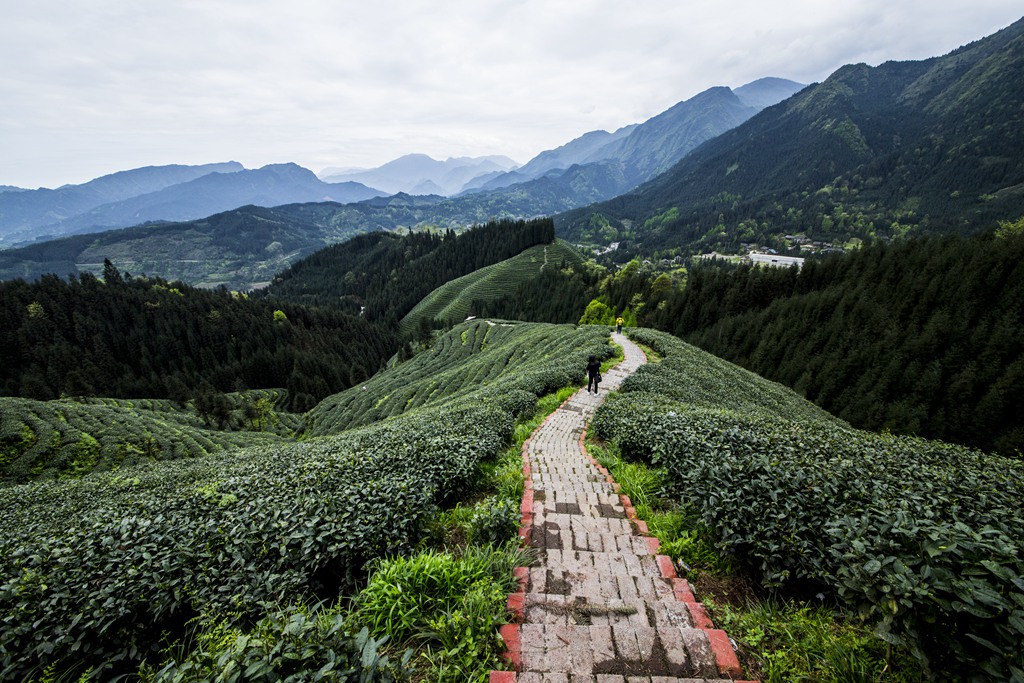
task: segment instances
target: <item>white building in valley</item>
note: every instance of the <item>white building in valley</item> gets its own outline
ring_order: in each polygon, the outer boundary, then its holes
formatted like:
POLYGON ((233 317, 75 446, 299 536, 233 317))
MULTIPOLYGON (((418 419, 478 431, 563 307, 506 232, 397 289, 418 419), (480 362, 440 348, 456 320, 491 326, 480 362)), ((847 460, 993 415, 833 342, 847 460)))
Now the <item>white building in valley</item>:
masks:
POLYGON ((788 267, 794 265, 801 268, 805 260, 804 258, 779 255, 775 254, 767 254, 756 252, 752 252, 747 256, 753 265, 762 265, 776 267, 788 267))

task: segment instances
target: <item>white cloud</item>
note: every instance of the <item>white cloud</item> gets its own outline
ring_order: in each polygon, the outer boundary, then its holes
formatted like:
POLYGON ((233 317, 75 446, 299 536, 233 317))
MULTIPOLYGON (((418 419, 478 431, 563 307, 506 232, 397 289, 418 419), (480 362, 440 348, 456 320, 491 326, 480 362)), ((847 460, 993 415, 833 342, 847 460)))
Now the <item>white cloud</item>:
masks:
POLYGON ((13 0, 0 26, 0 59, 9 66, 0 76, 0 184, 54 186, 140 165, 238 160, 250 167, 291 160, 317 170, 325 166, 373 166, 410 151, 446 156, 504 154, 521 161, 595 128, 613 129, 643 120, 713 85, 736 86, 769 74, 804 81, 820 80, 844 63, 926 58, 987 35, 1019 18, 1017 3, 1004 0, 909 2, 796 0, 782 5, 751 0, 695 4, 654 0, 630 4, 600 0, 553 3, 540 0, 461 0, 430 4, 404 0, 373 3, 324 0, 189 0, 184 2, 107 0, 81 4, 52 0, 13 0))

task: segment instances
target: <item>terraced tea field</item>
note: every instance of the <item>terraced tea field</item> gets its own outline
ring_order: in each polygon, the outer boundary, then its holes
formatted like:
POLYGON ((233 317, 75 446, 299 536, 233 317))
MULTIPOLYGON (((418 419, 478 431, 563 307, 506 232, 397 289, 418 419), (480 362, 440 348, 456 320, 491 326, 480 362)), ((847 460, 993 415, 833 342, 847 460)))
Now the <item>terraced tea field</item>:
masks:
POLYGON ((240 431, 226 431, 208 428, 195 411, 166 400, 70 399, 43 402, 20 398, 0 397, 0 483, 21 483, 41 477, 79 476, 97 469, 106 470, 147 462, 202 457, 250 445, 278 443, 289 440, 288 435, 301 425, 301 416, 269 410, 259 431, 244 418, 243 405, 263 399, 271 406, 280 402, 283 391, 251 391, 227 396, 233 412, 230 419, 240 431))
POLYGON ((470 274, 450 281, 427 296, 401 321, 401 332, 406 333, 416 329, 423 317, 442 323, 450 320, 456 322, 463 321, 469 313, 471 303, 475 300, 491 300, 513 291, 523 282, 535 276, 544 268, 560 268, 564 264, 573 264, 581 261, 581 257, 570 244, 562 240, 556 240, 554 244, 531 247, 515 257, 481 269, 470 274))
POLYGON ((903 645, 937 670, 967 678, 981 671, 995 681, 1024 677, 1024 561, 1020 550, 1024 543, 1024 466, 1022 462, 940 442, 854 430, 786 389, 742 370, 663 333, 632 329, 630 336, 665 355, 663 363, 642 367, 594 417, 598 436, 617 443, 625 456, 666 468, 672 480, 671 495, 682 504, 696 507, 722 547, 769 587, 793 587, 837 598, 876 626, 876 633, 889 643, 903 645))
POLYGON ((606 329, 478 321, 457 327, 437 340, 436 348, 379 375, 362 388, 339 395, 313 413, 312 432, 332 435, 296 443, 267 443, 203 457, 140 464, 115 471, 0 488, 0 516, 6 528, 0 544, 0 668, 3 679, 20 680, 45 666, 92 668, 102 679, 132 672, 176 639, 200 642, 226 626, 245 626, 287 605, 308 604, 352 591, 366 575, 368 561, 409 551, 421 538, 438 505, 461 496, 482 461, 494 457, 509 439, 517 415, 533 409, 539 393, 580 380, 587 355, 611 355, 606 329), (407 385, 416 388, 410 395, 395 393, 407 385), (379 411, 373 418, 365 406, 379 411))

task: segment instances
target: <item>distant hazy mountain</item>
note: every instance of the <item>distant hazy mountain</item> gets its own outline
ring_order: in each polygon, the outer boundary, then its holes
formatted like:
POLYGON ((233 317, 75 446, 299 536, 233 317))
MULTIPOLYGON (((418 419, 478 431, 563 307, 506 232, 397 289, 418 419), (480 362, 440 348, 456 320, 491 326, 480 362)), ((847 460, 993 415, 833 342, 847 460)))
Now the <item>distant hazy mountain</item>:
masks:
POLYGON ((466 190, 495 190, 543 177, 553 171, 593 163, 615 163, 621 165, 625 184, 621 191, 630 189, 666 170, 698 145, 742 123, 762 109, 783 100, 805 86, 781 78, 765 78, 738 88, 735 92, 725 87, 712 88, 676 105, 643 123, 622 128, 613 133, 592 131, 556 149, 543 152, 520 168, 466 188, 466 190))
MULTIPOLYGON (((601 150, 602 160, 615 160, 623 165, 626 176, 635 186, 665 171, 699 145, 742 123, 761 110, 745 104, 728 87, 714 87, 678 104, 640 125, 627 136, 601 150)), ((793 92, 804 87, 790 81, 793 92)))
POLYGON ((733 89, 734 94, 745 104, 760 110, 776 104, 790 97, 804 87, 792 81, 771 77, 759 79, 740 87, 733 89))
POLYGON ((597 153, 606 146, 630 134, 637 126, 631 125, 610 133, 602 130, 589 132, 555 149, 543 151, 520 168, 489 178, 480 178, 464 187, 463 191, 473 189, 496 189, 538 178, 553 170, 564 170, 576 165, 594 161, 601 158, 597 153))
POLYGON ((27 235, 22 239, 33 239, 35 230, 83 213, 101 205, 156 191, 215 172, 230 173, 244 170, 237 161, 194 166, 175 165, 146 167, 109 174, 80 185, 66 185, 56 189, 21 190, 0 193, 0 247, 10 244, 9 236, 15 233, 27 235))
POLYGON ((356 182, 380 189, 390 194, 401 192, 412 194, 433 194, 448 195, 456 193, 475 178, 497 172, 504 172, 517 167, 516 162, 504 156, 466 157, 450 158, 441 162, 423 154, 408 154, 376 168, 348 170, 327 169, 319 175, 324 182, 356 182))
MULTIPOLYGON (((310 171, 294 164, 275 164, 252 170, 236 170, 226 173, 207 173, 194 179, 97 206, 58 221, 15 232, 6 236, 6 244, 25 243, 43 237, 95 232, 159 221, 180 221, 193 220, 242 206, 251 205, 268 207, 301 202, 353 202, 385 194, 356 183, 323 183, 310 171)), ((1 202, 6 195, 0 195, 1 202)))
POLYGON ((735 249, 748 242, 789 248, 784 235, 807 234, 804 239, 842 244, 852 239, 883 238, 919 233, 978 231, 1024 214, 1024 132, 1019 113, 1024 110, 1024 18, 1004 30, 941 57, 911 62, 888 62, 875 67, 862 64, 844 66, 820 84, 814 85, 701 146, 668 171, 631 194, 557 218, 560 235, 585 242, 593 237, 592 225, 610 226, 615 239, 628 239, 648 251, 661 248, 735 249))
POLYGON ((4 185, 0 185, 0 193, 9 192, 19 192, 28 191, 22 188, 15 186, 4 185))

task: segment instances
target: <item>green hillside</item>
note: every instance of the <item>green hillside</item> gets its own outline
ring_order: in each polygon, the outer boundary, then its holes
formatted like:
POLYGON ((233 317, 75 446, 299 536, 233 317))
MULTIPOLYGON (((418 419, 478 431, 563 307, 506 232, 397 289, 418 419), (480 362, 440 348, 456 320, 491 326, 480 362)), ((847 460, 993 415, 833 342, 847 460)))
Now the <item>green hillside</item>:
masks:
MULTIPOLYGON (((90 666, 105 679, 133 672, 145 661, 157 663, 231 627, 241 634, 260 618, 280 619, 276 633, 282 637, 298 627, 285 606, 348 595, 365 579, 367 561, 411 550, 422 538, 439 504, 460 499, 483 461, 493 458, 511 435, 515 416, 532 409, 539 394, 579 380, 588 355, 608 356, 607 329, 525 324, 505 326, 480 322, 460 326, 438 339, 434 349, 384 372, 366 386, 338 395, 311 415, 311 433, 334 435, 298 443, 273 443, 82 477, 0 488, 0 517, 6 522, 0 548, 0 611, 9 616, 0 624, 0 678, 17 681, 47 665, 80 673, 90 666), (364 405, 348 399, 355 393, 393 417, 376 422, 366 418, 351 419, 364 405), (419 399, 388 399, 396 386, 420 385, 419 399), (441 387, 428 390, 427 383, 444 377, 441 387), (346 430, 355 421, 365 426, 346 430)), ((352 656, 357 663, 364 648, 344 640, 336 644, 335 656, 352 656)))
POLYGON ((106 258, 122 271, 188 282, 196 286, 209 287, 225 286, 229 289, 243 291, 266 285, 274 275, 299 258, 325 246, 363 232, 368 228, 352 226, 335 227, 328 223, 314 221, 285 207, 269 208, 247 206, 193 221, 128 228, 63 238, 0 253, 0 279, 26 278, 34 279, 50 273, 62 277, 82 273, 101 274, 106 258))
POLYGON ((644 253, 676 249, 686 252, 738 252, 746 242, 782 250, 799 247, 788 235, 843 246, 855 238, 890 238, 913 234, 978 232, 1000 219, 1015 219, 1024 213, 1024 133, 1018 121, 1024 101, 1024 23, 1024 19, 1001 31, 944 56, 916 62, 888 62, 873 68, 863 64, 844 66, 820 84, 808 88, 699 147, 668 172, 624 196, 557 217, 558 235, 575 242, 631 241, 644 253))
POLYGON ((319 251, 298 262, 280 274, 269 288, 253 295, 304 304, 357 312, 367 319, 387 326, 391 329, 431 291, 453 279, 468 274, 516 255, 528 248, 554 242, 554 224, 549 218, 524 221, 495 220, 457 234, 450 230, 441 233, 422 231, 402 236, 389 233, 371 233, 319 251))
POLYGON ((718 545, 764 585, 837 601, 869 622, 886 642, 906 648, 928 666, 936 680, 1018 680, 1024 668, 1024 559, 1019 551, 1024 541, 1024 462, 935 441, 855 430, 783 389, 663 333, 638 328, 629 335, 664 355, 662 363, 642 367, 596 413, 593 425, 597 437, 616 443, 624 455, 665 468, 671 481, 666 493, 684 507, 695 510, 714 535, 718 545))
POLYGON ((302 424, 300 415, 273 410, 286 398, 282 391, 253 391, 225 397, 224 426, 234 430, 214 429, 192 407, 184 408, 169 400, 65 399, 46 402, 0 396, 0 483, 21 483, 33 479, 83 475, 93 471, 105 471, 168 460, 203 457, 247 446, 282 442, 302 424))
POLYGON ((495 391, 510 395, 522 390, 537 395, 580 382, 589 352, 605 359, 611 352, 611 347, 603 344, 607 336, 606 328, 538 324, 496 320, 475 320, 460 325, 437 339, 430 348, 397 367, 380 373, 361 385, 327 398, 308 414, 307 433, 314 436, 327 435, 395 416, 423 406, 433 407, 454 397, 471 396, 486 403, 495 391))
POLYGON ((576 249, 566 242, 559 240, 552 244, 535 246, 514 257, 483 268, 462 277, 451 280, 429 294, 401 320, 400 331, 406 335, 417 329, 422 318, 427 318, 433 327, 440 326, 449 321, 462 321, 468 316, 472 302, 488 302, 515 290, 547 269, 557 269, 580 263, 582 259, 576 249))

